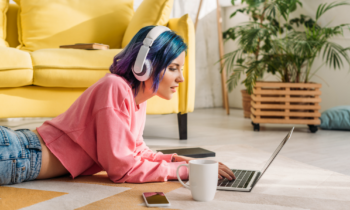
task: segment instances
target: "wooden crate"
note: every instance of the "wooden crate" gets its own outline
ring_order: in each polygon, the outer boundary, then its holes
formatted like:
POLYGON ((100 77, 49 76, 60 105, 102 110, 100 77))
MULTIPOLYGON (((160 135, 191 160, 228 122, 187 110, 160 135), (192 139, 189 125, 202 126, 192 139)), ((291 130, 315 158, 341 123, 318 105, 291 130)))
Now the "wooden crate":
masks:
POLYGON ((320 93, 321 84, 313 83, 293 83, 271 82, 257 82, 253 90, 251 105, 251 119, 253 123, 267 123, 290 124, 296 124, 319 125, 320 121, 319 117, 321 116, 319 103, 321 102, 320 93))
POLYGON ((242 89, 244 90, 241 90, 242 98, 242 103, 244 114, 244 118, 250 118, 251 114, 251 95, 248 94, 246 89, 242 89))

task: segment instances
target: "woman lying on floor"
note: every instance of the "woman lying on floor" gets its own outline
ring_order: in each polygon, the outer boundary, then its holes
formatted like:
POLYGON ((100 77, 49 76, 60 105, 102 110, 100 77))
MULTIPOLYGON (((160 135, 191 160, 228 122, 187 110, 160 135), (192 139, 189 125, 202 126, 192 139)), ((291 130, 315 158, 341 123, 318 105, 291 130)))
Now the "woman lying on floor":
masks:
MULTIPOLYGON (((174 154, 153 153, 145 144, 142 136, 146 118, 146 101, 156 95, 167 100, 171 99, 178 86, 184 79, 182 73, 187 47, 182 38, 165 26, 148 26, 141 29, 121 52, 114 57, 110 72, 89 88, 73 103, 67 111, 53 119, 45 122, 35 130, 21 129, 15 131, 0 125, 0 185, 14 184, 36 179, 46 179, 69 174, 74 178, 80 175, 92 175, 105 169, 110 180, 116 183, 131 182, 135 183, 150 182, 160 182, 177 179, 176 170, 179 165, 194 159, 174 154), (146 59, 142 68, 143 55, 146 59), (154 40, 153 45, 151 40, 146 35, 154 40)), ((219 166, 218 177, 231 179, 235 176, 228 167, 220 163, 219 166)), ((181 179, 188 179, 188 167, 180 167, 180 175, 181 179)))

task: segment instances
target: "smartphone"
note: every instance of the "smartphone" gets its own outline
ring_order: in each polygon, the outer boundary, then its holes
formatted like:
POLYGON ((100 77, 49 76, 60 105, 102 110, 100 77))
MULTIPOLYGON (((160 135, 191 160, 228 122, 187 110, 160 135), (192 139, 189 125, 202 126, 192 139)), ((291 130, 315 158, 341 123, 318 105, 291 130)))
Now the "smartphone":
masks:
POLYGON ((145 199, 146 206, 151 207, 155 207, 170 206, 170 203, 163 192, 144 192, 143 195, 144 201, 145 199))

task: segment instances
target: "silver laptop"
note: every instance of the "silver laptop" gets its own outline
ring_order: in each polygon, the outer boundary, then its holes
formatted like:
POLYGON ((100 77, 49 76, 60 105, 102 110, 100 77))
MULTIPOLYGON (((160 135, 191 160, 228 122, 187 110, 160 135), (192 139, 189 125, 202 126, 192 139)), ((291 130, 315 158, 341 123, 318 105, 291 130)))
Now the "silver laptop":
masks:
POLYGON ((254 170, 232 169, 231 169, 235 175, 236 179, 234 180, 229 180, 225 178, 218 181, 217 189, 219 190, 223 190, 240 191, 250 192, 265 172, 285 144, 290 138, 294 129, 294 126, 276 149, 261 171, 254 170))

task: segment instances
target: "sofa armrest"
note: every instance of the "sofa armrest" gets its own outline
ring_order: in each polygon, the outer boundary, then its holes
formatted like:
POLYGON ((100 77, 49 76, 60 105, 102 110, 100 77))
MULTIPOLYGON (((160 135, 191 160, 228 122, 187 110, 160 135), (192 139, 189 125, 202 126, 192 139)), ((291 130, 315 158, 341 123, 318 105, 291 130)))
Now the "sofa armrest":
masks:
POLYGON ((185 59, 183 74, 184 78, 184 82, 180 83, 178 91, 179 93, 179 110, 182 114, 190 112, 193 112, 194 108, 195 94, 195 36, 194 25, 191 19, 188 14, 186 14, 180 18, 173 18, 168 21, 167 27, 168 27, 179 35, 183 38, 188 47, 187 52, 185 59))

